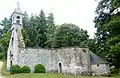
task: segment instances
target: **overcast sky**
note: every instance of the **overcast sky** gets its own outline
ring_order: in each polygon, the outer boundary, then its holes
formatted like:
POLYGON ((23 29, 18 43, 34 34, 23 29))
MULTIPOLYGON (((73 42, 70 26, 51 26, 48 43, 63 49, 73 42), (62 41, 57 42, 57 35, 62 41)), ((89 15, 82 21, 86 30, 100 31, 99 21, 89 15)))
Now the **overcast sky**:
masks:
POLYGON ((81 28, 87 30, 89 35, 91 36, 89 37, 93 37, 96 30, 95 31, 93 20, 95 16, 95 12, 94 12, 97 5, 97 1, 96 3, 95 0, 0 0, 0 21, 5 17, 9 17, 12 13, 16 7, 18 5, 15 3, 19 2, 20 3, 20 7, 22 11, 27 11, 28 15, 31 15, 31 13, 35 14, 39 14, 41 9, 43 9, 45 11, 46 15, 51 12, 54 14, 55 22, 56 24, 71 23, 78 25, 81 28))

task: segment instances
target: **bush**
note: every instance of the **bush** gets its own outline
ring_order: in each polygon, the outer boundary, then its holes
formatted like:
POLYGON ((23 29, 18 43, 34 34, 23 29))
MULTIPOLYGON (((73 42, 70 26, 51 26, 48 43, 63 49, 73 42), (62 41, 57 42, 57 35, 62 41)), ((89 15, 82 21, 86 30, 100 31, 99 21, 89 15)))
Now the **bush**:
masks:
POLYGON ((27 66, 23 66, 20 70, 21 73, 30 73, 31 71, 29 67, 27 66))
POLYGON ((10 72, 11 74, 15 74, 20 73, 20 66, 18 65, 12 65, 10 68, 10 72))
POLYGON ((119 73, 119 69, 112 68, 114 69, 110 69, 111 74, 118 74, 119 73))
POLYGON ((45 73, 46 71, 44 66, 40 64, 38 64, 34 67, 35 71, 33 72, 38 73, 45 73))

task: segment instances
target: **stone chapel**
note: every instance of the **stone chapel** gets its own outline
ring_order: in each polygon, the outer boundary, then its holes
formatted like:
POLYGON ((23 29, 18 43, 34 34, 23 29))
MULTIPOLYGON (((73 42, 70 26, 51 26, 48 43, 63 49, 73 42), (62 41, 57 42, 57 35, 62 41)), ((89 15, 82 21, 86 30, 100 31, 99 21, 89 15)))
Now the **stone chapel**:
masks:
POLYGON ((29 66, 32 72, 34 71, 34 66, 37 64, 41 64, 45 66, 46 72, 52 72, 68 74, 79 75, 89 75, 91 73, 97 75, 105 75, 109 73, 109 63, 90 51, 88 48, 83 48, 75 47, 67 48, 55 49, 47 50, 49 49, 26 48, 25 45, 21 31, 21 30, 23 27, 23 25, 22 24, 24 15, 21 10, 19 6, 19 4, 15 9, 11 16, 12 20, 11 32, 12 32, 10 41, 7 53, 7 69, 9 70, 12 65, 27 66, 29 66))

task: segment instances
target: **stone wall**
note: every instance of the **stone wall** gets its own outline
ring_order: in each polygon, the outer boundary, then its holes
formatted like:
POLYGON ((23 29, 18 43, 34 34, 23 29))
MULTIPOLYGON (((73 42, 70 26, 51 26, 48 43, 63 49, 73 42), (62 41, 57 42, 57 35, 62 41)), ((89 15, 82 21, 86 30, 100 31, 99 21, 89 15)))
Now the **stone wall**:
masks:
POLYGON ((25 47, 24 41, 23 40, 22 35, 20 35, 21 33, 22 26, 18 25, 12 25, 11 29, 12 33, 11 32, 11 37, 8 49, 7 54, 7 69, 9 70, 12 64, 17 64, 18 57, 17 59, 19 51, 19 41, 22 41, 24 42, 21 42, 22 45, 23 43, 23 47, 25 47))
POLYGON ((29 48, 25 49, 21 49, 18 54, 18 65, 22 66, 26 65, 30 67, 33 72, 34 70, 34 66, 37 64, 43 64, 45 67, 47 72, 54 72, 67 73, 77 75, 84 74, 88 74, 88 73, 90 70, 90 59, 88 51, 88 49, 84 48, 70 48, 60 49, 54 50, 40 49, 36 49, 29 48))
POLYGON ((99 64, 97 65, 96 63, 95 65, 91 65, 91 68, 93 72, 93 75, 105 75, 111 72, 109 70, 109 65, 107 64, 99 64))

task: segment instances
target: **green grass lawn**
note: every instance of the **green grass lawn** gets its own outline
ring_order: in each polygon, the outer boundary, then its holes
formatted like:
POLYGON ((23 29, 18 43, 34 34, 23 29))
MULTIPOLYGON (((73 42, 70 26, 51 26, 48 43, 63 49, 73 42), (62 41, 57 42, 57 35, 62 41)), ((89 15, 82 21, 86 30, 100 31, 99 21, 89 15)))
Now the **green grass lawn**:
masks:
POLYGON ((49 73, 41 74, 35 73, 21 74, 23 73, 19 74, 17 74, 11 75, 8 71, 7 73, 6 66, 6 60, 2 60, 4 64, 1 71, 2 76, 4 76, 6 78, 120 78, 120 76, 116 75, 115 76, 117 77, 110 77, 96 76, 75 76, 71 75, 57 74, 49 73))
MULTIPOLYGON (((100 76, 99 77, 95 76, 74 76, 70 75, 58 74, 54 74, 50 73, 40 74, 30 73, 28 74, 18 74, 7 76, 5 77, 8 78, 108 78, 108 77, 104 77, 100 76)), ((110 77, 110 78, 114 78, 112 77, 110 77)))

